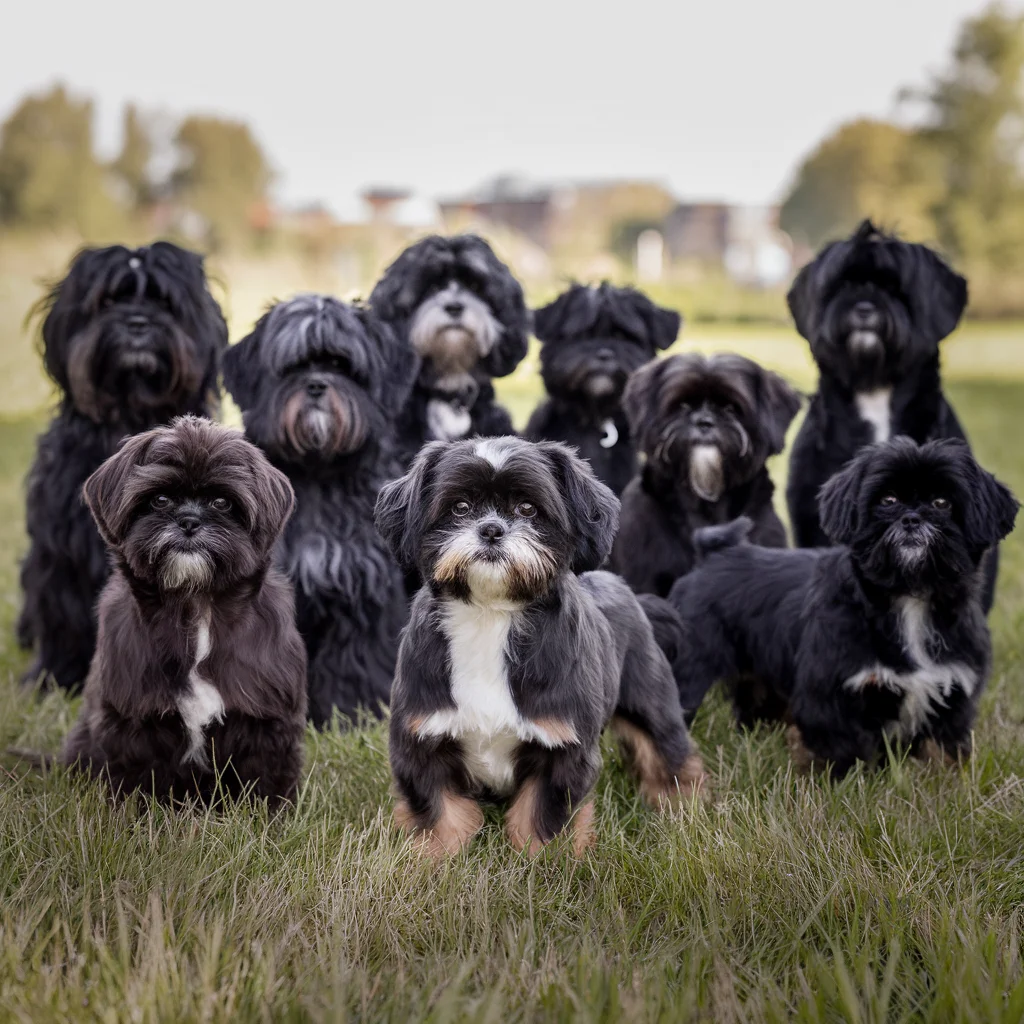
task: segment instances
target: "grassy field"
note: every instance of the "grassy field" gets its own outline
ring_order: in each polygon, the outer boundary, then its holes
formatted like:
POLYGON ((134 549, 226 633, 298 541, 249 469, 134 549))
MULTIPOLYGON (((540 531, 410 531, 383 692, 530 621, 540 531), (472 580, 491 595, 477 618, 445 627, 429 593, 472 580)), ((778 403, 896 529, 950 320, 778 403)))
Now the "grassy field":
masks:
MULTIPOLYGON (((420 862, 392 831, 384 728, 308 736, 308 776, 295 812, 276 821, 239 806, 217 816, 110 808, 94 788, 55 771, 43 777, 9 761, 0 773, 0 1020, 195 1021, 277 1020, 512 1021, 852 1020, 1019 1021, 1024 1017, 1024 545, 1016 535, 1006 543, 998 604, 991 618, 997 659, 978 725, 975 759, 962 770, 942 771, 907 762, 831 784, 793 775, 778 731, 739 735, 717 699, 700 711, 694 731, 714 780, 712 805, 660 818, 642 809, 610 743, 597 798, 599 845, 578 864, 557 849, 533 862, 512 853, 494 819, 468 856, 436 868, 420 862)), ((14 681, 26 660, 13 644, 17 559, 23 548, 22 484, 47 394, 26 338, 16 326, 33 294, 26 280, 0 275, 0 405, 8 414, 0 423, 0 742, 55 750, 76 712, 73 700, 21 692, 14 681)), ((966 328, 946 349, 950 393, 983 461, 1024 496, 1024 371, 1019 328, 966 328)), ((788 331, 708 329, 684 333, 686 346, 739 348, 810 387, 813 378, 803 344, 788 331)), ((537 378, 529 365, 501 385, 520 423, 537 397, 537 378)))

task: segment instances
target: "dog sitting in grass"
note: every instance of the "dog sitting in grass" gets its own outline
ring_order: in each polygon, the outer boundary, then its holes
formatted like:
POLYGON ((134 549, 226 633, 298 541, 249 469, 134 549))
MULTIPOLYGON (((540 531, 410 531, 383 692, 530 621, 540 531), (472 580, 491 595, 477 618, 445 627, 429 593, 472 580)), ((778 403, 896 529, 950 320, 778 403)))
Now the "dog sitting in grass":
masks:
POLYGON ((524 435, 532 440, 562 441, 573 446, 590 464, 598 478, 619 495, 638 471, 637 459, 621 399, 629 376, 675 341, 682 321, 679 313, 659 307, 638 290, 616 287, 606 282, 596 287, 574 284, 550 304, 534 312, 534 333, 542 343, 540 358, 542 376, 548 396, 532 414, 524 435))
POLYGON ((704 784, 703 766, 686 730, 670 667, 636 598, 618 576, 595 570, 606 558, 617 523, 618 501, 582 460, 563 444, 506 437, 425 445, 407 475, 382 489, 376 508, 376 524, 403 566, 417 568, 425 582, 414 601, 410 623, 403 635, 392 696, 389 755, 398 796, 396 823, 416 835, 419 849, 432 856, 455 854, 483 827, 482 801, 507 800, 506 832, 515 848, 535 853, 567 828, 577 855, 591 842, 593 809, 590 799, 600 766, 599 738, 609 720, 625 744, 645 798, 655 806, 692 797, 704 784))
POLYGON ((271 564, 271 552, 295 503, 289 483, 241 433, 196 417, 182 417, 171 425, 133 436, 85 482, 85 498, 112 556, 113 570, 99 600, 97 648, 86 681, 82 710, 64 745, 61 761, 106 781, 116 797, 137 791, 160 800, 213 799, 220 793, 256 795, 275 805, 294 797, 302 765, 306 704, 306 652, 295 625, 291 585, 271 564))

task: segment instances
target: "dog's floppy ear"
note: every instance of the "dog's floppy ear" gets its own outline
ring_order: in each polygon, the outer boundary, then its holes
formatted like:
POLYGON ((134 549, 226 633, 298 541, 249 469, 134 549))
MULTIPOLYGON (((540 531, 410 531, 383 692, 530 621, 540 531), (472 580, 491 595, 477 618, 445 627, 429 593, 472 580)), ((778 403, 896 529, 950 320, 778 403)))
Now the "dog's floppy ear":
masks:
POLYGON ((559 442, 537 442, 537 446, 545 455, 551 464, 568 512, 570 527, 576 531, 576 545, 571 560, 571 570, 576 573, 594 570, 600 567, 609 555, 618 527, 620 502, 612 491, 597 479, 589 463, 579 458, 571 448, 559 442))
POLYGON ((385 378, 378 383, 378 400, 391 417, 396 416, 404 407, 420 369, 420 359, 412 347, 399 339, 395 330, 368 306, 354 305, 355 314, 360 320, 367 337, 383 355, 386 365, 385 378))
POLYGON ((860 517, 860 492, 862 487, 871 449, 865 448, 841 470, 828 480, 818 491, 818 508, 821 527, 828 538, 835 544, 846 545, 851 543, 859 529, 860 517))
POLYGON ((812 340, 815 327, 815 314, 818 302, 818 290, 816 270, 817 259, 801 268, 787 293, 787 303, 799 334, 809 341, 812 340))
POLYGON ((254 500, 253 521, 250 532, 255 545, 264 554, 270 551, 280 536, 295 507, 296 501, 294 491, 286 475, 271 464, 263 452, 246 440, 252 462, 252 492, 254 500))
POLYGON ((675 342, 683 322, 682 316, 676 311, 661 307, 651 303, 650 328, 650 337, 657 349, 664 350, 668 348, 675 342))
POLYGON ((968 301, 968 285, 966 279, 951 269, 935 252, 924 246, 914 246, 915 252, 911 277, 907 290, 914 308, 914 318, 919 329, 931 339, 937 342, 949 335, 957 326, 968 301))
POLYGON ((256 388, 259 372, 257 348, 259 335, 264 328, 269 314, 264 314, 249 335, 227 348, 222 358, 222 371, 224 386, 240 409, 245 410, 251 408, 256 400, 256 388))
POLYGON ((109 547, 116 548, 122 545, 132 512, 131 500, 126 500, 126 486, 139 465, 143 463, 159 431, 149 431, 144 433, 127 437, 116 452, 106 460, 92 473, 83 486, 83 497, 97 525, 99 532, 109 547))
POLYGON ((490 377, 504 377, 513 371, 527 354, 530 317, 520 284, 503 264, 498 264, 501 268, 500 282, 494 290, 499 298, 494 312, 502 327, 501 333, 490 352, 479 363, 490 377))
POLYGON ((655 360, 644 365, 631 374, 624 391, 622 405, 629 424, 631 434, 638 449, 646 452, 651 447, 658 413, 655 397, 658 379, 664 373, 664 364, 675 358, 670 356, 668 360, 655 360))
POLYGON ((574 282, 568 289, 547 305, 533 311, 533 330, 535 335, 541 342, 546 343, 563 336, 571 336, 580 334, 589 329, 595 321, 597 309, 597 298, 594 290, 574 282))
POLYGON ((767 436, 771 454, 779 454, 785 446, 786 432, 800 408, 801 402, 798 392, 781 377, 773 372, 765 370, 760 376, 758 390, 758 401, 761 422, 767 426, 767 436))
POLYGON ((966 541, 972 548, 983 549, 992 546, 1005 537, 1013 530, 1019 503, 1010 490, 977 463, 966 442, 958 440, 942 441, 944 447, 957 446, 957 458, 960 465, 960 475, 963 481, 962 492, 964 532, 966 541))
POLYGON ((437 462, 448 443, 441 441, 432 441, 422 447, 405 476, 387 483, 379 492, 375 507, 374 518, 378 532, 387 544, 402 569, 415 568, 426 523, 427 509, 427 489, 430 485, 437 462))

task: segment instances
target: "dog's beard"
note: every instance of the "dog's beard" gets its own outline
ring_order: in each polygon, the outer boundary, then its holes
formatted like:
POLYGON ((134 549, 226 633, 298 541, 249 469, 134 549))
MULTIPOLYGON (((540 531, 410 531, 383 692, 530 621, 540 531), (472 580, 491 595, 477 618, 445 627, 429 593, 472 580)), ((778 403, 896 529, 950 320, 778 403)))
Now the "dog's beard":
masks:
POLYGON ((933 553, 934 542, 938 539, 937 531, 928 523, 921 525, 913 534, 908 534, 899 524, 895 524, 886 531, 884 540, 898 567, 905 573, 916 575, 923 571, 933 553))
POLYGON ((358 402, 349 395, 343 395, 333 388, 329 388, 321 400, 310 400, 304 391, 298 391, 287 400, 281 414, 281 433, 285 445, 300 456, 315 454, 326 456, 347 454, 362 448, 368 438, 369 426, 358 402))
POLYGON ((694 492, 705 501, 717 502, 725 489, 725 478, 722 453, 719 447, 713 444, 696 444, 691 448, 689 462, 689 483, 694 492))
POLYGON ((416 310, 410 328, 410 341, 420 357, 433 361, 435 371, 442 375, 466 373, 475 367, 479 359, 490 353, 501 334, 501 327, 486 304, 471 293, 461 289, 457 295, 450 289, 446 289, 425 300, 416 310), (463 311, 456 319, 443 308, 454 299, 463 305, 463 311))
POLYGON ((98 423, 115 417, 118 410, 144 412, 148 409, 179 406, 198 391, 202 380, 202 370, 196 355, 196 346, 191 337, 177 324, 155 323, 144 338, 134 337, 120 325, 100 318, 95 320, 72 340, 69 347, 68 368, 69 389, 76 408, 98 423))
POLYGON ((442 544, 431 572, 432 579, 438 584, 465 588, 476 601, 483 604, 505 600, 519 600, 546 592, 556 571, 557 561, 554 554, 534 538, 516 532, 508 533, 496 547, 487 546, 479 539, 474 526, 451 533, 442 544))
POLYGON ((174 551, 165 556, 161 570, 161 582, 166 589, 200 592, 208 589, 213 579, 213 566, 208 556, 201 551, 174 551))

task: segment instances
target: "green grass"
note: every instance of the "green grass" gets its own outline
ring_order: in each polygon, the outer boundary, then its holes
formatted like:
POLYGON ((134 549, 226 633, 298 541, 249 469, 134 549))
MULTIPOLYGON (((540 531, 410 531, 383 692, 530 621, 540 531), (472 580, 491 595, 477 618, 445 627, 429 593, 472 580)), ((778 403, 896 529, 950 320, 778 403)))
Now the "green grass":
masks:
MULTIPOLYGON (((1018 1021, 1024 1018, 1024 543, 1012 536, 1005 546, 999 601, 991 619, 997 658, 977 727, 975 759, 962 770, 938 770, 907 761, 835 784, 793 776, 779 731, 738 735, 723 704, 715 698, 699 713, 694 731, 713 777, 713 804, 660 818, 641 807, 611 743, 597 794, 598 847, 577 864, 556 848, 532 863, 510 850, 494 816, 469 854, 438 868, 421 863, 391 829, 385 729, 307 735, 307 778, 295 812, 274 820, 239 806, 217 815, 110 807, 95 787, 55 770, 43 776, 7 760, 0 772, 0 1020, 203 1021, 270 1020, 517 1021, 851 1020, 1018 1021)), ((21 692, 14 681, 26 658, 13 643, 17 559, 24 546, 22 481, 43 414, 29 412, 0 422, 0 744, 57 748, 77 705, 61 696, 21 692)), ((964 330, 947 348, 951 395, 983 462, 1024 495, 1024 451, 1020 447, 1024 370, 1014 327, 964 330)), ((803 345, 787 331, 710 328, 683 334, 687 345, 739 348, 810 387, 810 368, 803 345)), ((37 371, 26 350, 0 358, 0 393, 8 410, 35 409, 23 395, 37 371)), ((500 385, 521 424, 539 392, 530 364, 500 385)))

